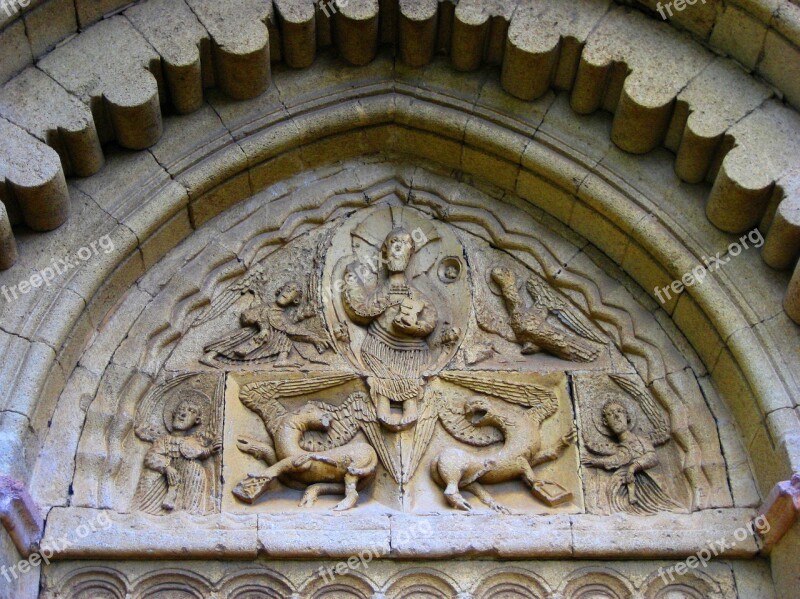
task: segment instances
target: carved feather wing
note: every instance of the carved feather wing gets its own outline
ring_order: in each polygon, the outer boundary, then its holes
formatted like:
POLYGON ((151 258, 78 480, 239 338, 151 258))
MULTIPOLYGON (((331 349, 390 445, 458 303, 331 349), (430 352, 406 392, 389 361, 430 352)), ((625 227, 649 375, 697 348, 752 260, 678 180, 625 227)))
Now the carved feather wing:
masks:
POLYGON ((259 415, 269 431, 271 425, 276 418, 286 413, 285 408, 280 404, 276 398, 281 388, 281 384, 287 381, 259 381, 247 384, 240 390, 239 398, 243 405, 255 413, 259 415))
POLYGON ((487 426, 481 427, 477 427, 471 424, 466 418, 462 410, 456 409, 449 406, 443 406, 439 413, 439 419, 447 432, 456 439, 460 441, 474 446, 483 447, 504 441, 504 436, 500 430, 494 427, 487 426))
POLYGON ((322 314, 320 293, 321 285, 321 275, 331 238, 337 229, 331 226, 321 237, 316 245, 311 267, 309 274, 306 278, 304 291, 302 295, 302 301, 298 313, 301 319, 305 319, 322 314))
POLYGON ((349 442, 359 430, 359 422, 355 417, 354 404, 365 401, 366 395, 360 391, 350 395, 342 405, 336 406, 325 403, 321 403, 324 409, 333 415, 333 419, 331 425, 327 431, 307 431, 300 442, 300 446, 306 451, 324 451, 339 447, 349 442))
POLYGON ((440 373, 439 377, 444 380, 481 393, 533 409, 537 412, 539 419, 543 421, 556 413, 558 406, 558 398, 552 389, 539 385, 514 383, 497 379, 488 378, 484 375, 468 372, 451 371, 440 373))
POLYGON ((671 431, 669 423, 650 393, 640 384, 628 376, 616 374, 610 374, 609 376, 614 382, 628 393, 638 404, 652 425, 654 430, 650 435, 651 442, 656 446, 664 444, 671 439, 671 431))
POLYGON ((403 483, 407 483, 416 470, 425 452, 428 448, 431 439, 435 430, 438 417, 444 403, 441 393, 435 392, 427 396, 423 401, 424 402, 417 421, 414 428, 414 433, 411 456, 409 462, 403 464, 402 479, 403 483))
POLYGON ((217 318, 223 314, 245 294, 251 292, 258 297, 258 290, 264 282, 265 278, 265 274, 261 265, 257 264, 247 270, 243 277, 230 285, 212 299, 210 304, 204 313, 203 312, 193 326, 198 326, 211 321, 217 318))
POLYGON ((168 381, 151 389, 138 406, 136 410, 134 432, 138 438, 147 442, 152 442, 157 438, 167 433, 164 423, 163 408, 164 396, 182 383, 195 375, 190 373, 176 376, 168 381))
POLYGON ((372 401, 362 393, 356 402, 355 400, 352 405, 353 412, 356 419, 373 447, 376 451, 384 467, 391 475, 395 482, 400 483, 401 477, 401 472, 388 448, 372 401))
POLYGON ((271 381, 259 381, 247 384, 241 389, 239 396, 244 405, 259 415, 266 424, 286 412, 285 408, 277 401, 277 397, 295 397, 313 393, 345 383, 358 378, 357 374, 350 372, 342 372, 303 378, 271 381))
POLYGON ((592 326, 583 314, 556 293, 541 277, 533 276, 526 281, 526 288, 535 305, 546 309, 557 317, 561 323, 580 336, 595 342, 604 344, 608 342, 592 330, 592 326))

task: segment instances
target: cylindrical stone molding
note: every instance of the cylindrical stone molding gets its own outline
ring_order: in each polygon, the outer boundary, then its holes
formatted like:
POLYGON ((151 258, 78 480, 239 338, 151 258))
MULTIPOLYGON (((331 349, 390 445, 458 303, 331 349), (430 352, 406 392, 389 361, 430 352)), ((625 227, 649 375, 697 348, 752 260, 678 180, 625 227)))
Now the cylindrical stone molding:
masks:
POLYGON ((16 244, 12 229, 4 203, 0 201, 0 270, 4 270, 10 268, 15 262, 18 256, 16 244))

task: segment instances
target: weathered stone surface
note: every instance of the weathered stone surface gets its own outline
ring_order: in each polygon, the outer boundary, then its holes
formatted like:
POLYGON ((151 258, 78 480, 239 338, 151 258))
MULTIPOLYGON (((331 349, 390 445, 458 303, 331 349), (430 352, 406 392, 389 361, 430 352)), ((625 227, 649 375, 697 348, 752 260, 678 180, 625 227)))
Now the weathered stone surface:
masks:
POLYGON ((56 49, 41 60, 38 65, 41 69, 90 108, 102 142, 115 138, 122 146, 133 149, 144 149, 157 141, 162 132, 162 126, 158 85, 161 75, 158 55, 141 34, 137 32, 127 19, 121 16, 116 16, 91 26, 69 43, 56 49))
POLYGON ((65 175, 90 176, 101 168, 104 160, 95 124, 89 108, 67 92, 51 78, 37 68, 28 68, 0 90, 0 114, 58 152, 65 175))
POLYGON ((39 2, 39 6, 24 15, 25 30, 31 45, 31 50, 34 58, 38 58, 50 51, 67 37, 77 32, 78 26, 76 13, 74 9, 74 0, 55 0, 51 1, 39 2))
POLYGON ((229 96, 236 99, 247 99, 259 95, 270 85, 270 34, 267 28, 267 21, 272 18, 272 3, 261 0, 254 2, 247 2, 243 0, 232 0, 222 3, 215 0, 187 0, 187 3, 211 37, 213 42, 212 53, 215 69, 215 83, 229 96))
POLYGON ((774 181, 779 179, 795 165, 790 157, 797 154, 798 138, 790 132, 800 123, 798 115, 772 99, 765 103, 731 128, 729 132, 740 144, 727 153, 710 194, 706 210, 710 221, 723 230, 735 233, 741 233, 757 225, 766 212, 774 181), (773 153, 759 156, 748 151, 752 147, 770 148, 773 153))
POLYGON ((572 108, 579 113, 592 112, 601 107, 615 113, 611 134, 613 142, 624 150, 638 154, 648 152, 662 142, 666 134, 675 96, 712 60, 712 55, 699 49, 675 44, 677 33, 657 26, 639 14, 623 8, 616 8, 593 30, 586 43, 577 73, 571 99, 572 108), (662 58, 668 55, 672 58, 666 64, 662 58))
POLYGON ((69 198, 63 171, 57 153, 49 147, 31 137, 26 131, 0 117, 0 137, 3 141, 0 145, 0 199, 5 205, 11 224, 24 223, 34 230, 45 231, 55 229, 67 220, 69 212, 69 198))
POLYGON ((511 21, 503 59, 501 81, 504 89, 517 98, 532 100, 540 96, 553 86, 559 89, 571 89, 577 69, 580 55, 588 36, 610 7, 608 2, 601 0, 569 4, 550 2, 535 6, 522 6, 515 12, 511 21))
POLYGON ((131 23, 147 40, 160 55, 164 72, 165 81, 171 103, 180 114, 187 114, 199 109, 203 102, 203 93, 204 81, 213 80, 213 74, 209 72, 213 70, 210 44, 206 30, 200 23, 194 13, 183 0, 169 1, 150 0, 131 7, 124 13, 131 23))
POLYGON ((772 599, 771 590, 763 585, 766 577, 763 571, 739 560, 711 561, 699 572, 697 560, 681 574, 674 573, 675 563, 660 561, 648 563, 618 561, 613 563, 585 560, 577 566, 572 562, 555 560, 498 562, 489 560, 421 561, 413 564, 397 563, 383 557, 376 548, 339 561, 329 560, 262 561, 258 563, 180 562, 176 561, 102 562, 87 560, 80 564, 61 564, 50 568, 44 586, 47 597, 60 595, 73 599, 72 589, 114 589, 115 594, 129 591, 142 594, 158 592, 168 571, 172 582, 206 596, 213 594, 225 599, 230 599, 255 588, 260 592, 282 597, 338 593, 346 593, 358 596, 411 596, 425 594, 441 597, 490 597, 499 593, 535 596, 559 594, 566 596, 600 592, 610 595, 655 597, 663 593, 692 593, 710 599, 722 599, 735 596, 739 577, 750 577, 744 589, 764 589, 763 599, 772 599), (100 570, 104 574, 102 584, 91 579, 100 570), (144 575, 157 572, 162 575, 152 577, 144 575))
MULTIPOLYGON (((359 72, 328 56, 301 73, 279 68, 278 87, 245 103, 219 97, 186 119, 175 117, 152 152, 132 154, 110 147, 107 169, 73 187, 74 220, 51 239, 18 230, 20 264, 0 277, 9 287, 34 278, 56 253, 87 243, 91 232, 119 234, 117 249, 62 281, 5 307, 0 325, 9 341, 2 372, 12 388, 4 417, 3 462, 24 474, 41 454, 34 477, 47 504, 103 507, 122 512, 203 512, 213 521, 234 510, 299 520, 308 528, 347 516, 321 514, 344 497, 344 507, 388 523, 393 547, 409 547, 402 533, 425 520, 459 523, 436 541, 462 555, 639 557, 653 549, 652 517, 663 530, 692 527, 701 515, 722 514, 732 532, 747 526, 748 510, 714 512, 713 506, 753 507, 758 493, 798 465, 795 327, 779 309, 789 273, 764 271, 754 251, 660 306, 650 290, 669 285, 715 252, 729 252, 733 240, 702 219, 706 190, 679 182, 663 149, 637 159, 608 145, 633 119, 617 99, 631 80, 619 59, 592 91, 616 117, 575 117, 552 92, 531 104, 505 95, 490 71, 459 75, 430 52, 463 46, 450 60, 466 70, 503 63, 514 3, 459 4, 368 5, 364 24, 340 11, 333 32, 353 56, 369 59, 373 37, 340 40, 351 25, 387 43, 400 39, 401 61, 384 55, 359 72), (423 248, 409 272, 409 288, 436 298, 419 309, 404 299, 395 307, 419 326, 436 307, 433 331, 420 337, 449 370, 419 371, 393 356, 394 373, 419 374, 424 393, 413 401, 385 382, 394 378, 343 355, 360 356, 369 329, 327 288, 349 258, 369 258, 391 235, 369 223, 348 239, 349 227, 370 210, 387 206, 420 219, 422 230, 456 238, 444 257, 423 248), (290 371, 310 385, 329 367, 361 378, 352 388, 279 398, 280 405, 307 415, 317 400, 352 437, 337 448, 318 447, 344 481, 303 518, 297 504, 302 491, 273 480, 265 498, 245 508, 232 493, 253 466, 255 479, 272 476, 278 463, 242 451, 241 433, 265 444, 276 418, 246 407, 239 392, 250 383, 270 384, 290 371), (533 384, 556 394, 555 413, 525 430, 542 432, 532 456, 534 484, 488 456, 505 456, 513 424, 537 406, 511 401, 533 384), (586 535, 577 543, 571 526, 568 553, 537 538, 529 546, 511 523, 505 536, 466 539, 469 520, 536 521, 569 517, 586 535), (373 465, 344 474, 358 451, 383 444, 398 455, 399 469, 384 460, 353 502, 346 477, 371 477, 373 465), (322 273, 323 318, 275 301, 288 280, 299 283, 295 297, 314 297, 314 273, 322 273), (471 429, 497 418, 503 438, 483 447, 476 436, 461 441, 442 424, 447 412, 471 429), (345 222, 325 257, 332 265, 327 271, 304 244, 345 222), (285 317, 292 325, 287 352, 268 353, 285 317), (605 535, 605 511, 623 523, 623 538, 605 535), (246 317, 253 297, 278 320, 246 317), (706 383, 706 403, 694 379, 710 371, 715 391, 706 383), (609 385, 580 386, 590 376, 608 378, 609 385), (73 415, 58 412, 56 400, 70 378, 62 403, 73 415), (441 412, 428 390, 450 401, 441 412), (580 429, 576 446, 568 429, 573 418, 580 429), (259 268, 268 268, 266 278, 247 278, 259 268), (476 514, 458 514, 468 501, 476 514), (462 462, 470 473, 449 473, 462 462), (148 500, 146 489, 167 491, 148 500)), ((647 131, 692 168, 675 167, 683 179, 728 177, 724 164, 768 139, 736 134, 768 93, 716 59, 697 71, 664 68, 641 37, 633 53, 647 74, 640 101, 666 81, 665 125, 647 131), (741 85, 741 103, 715 101, 741 85)), ((167 39, 175 15, 163 11, 157 28, 147 15, 134 29, 146 58, 140 61, 169 87, 169 64, 189 65, 184 108, 199 104, 222 42, 247 50, 247 39, 268 40, 272 60, 303 67, 330 38, 329 24, 307 3, 286 3, 282 12, 242 11, 208 35, 203 30, 239 5, 193 6, 203 24, 167 39)), ((537 577, 501 571, 465 582, 425 578, 445 595, 486 593, 506 574, 541 593, 571 596, 600 583, 619 596, 657 596, 678 591, 642 560, 622 577, 606 571, 584 579, 564 564, 537 577)), ((792 164, 781 155, 779 168, 770 170, 754 218, 768 238, 765 259, 790 269, 796 256, 792 164)), ((741 570, 746 581, 734 592, 735 564, 723 563, 687 581, 703 597, 770 594, 756 568, 741 570)), ((578 21, 564 22, 552 86, 568 90, 586 27, 601 17, 582 4, 578 21)), ((361 579, 361 594, 418 592, 422 573, 361 579)), ((53 90, 51 126, 89 110, 58 113, 64 87, 42 77, 32 88, 53 90)), ((305 578, 278 584, 278 596, 312 594, 326 583, 305 578)), ((200 595, 233 593, 218 564, 210 567, 200 595)), ((125 525, 114 555, 155 542, 125 525)), ((702 35, 709 30, 708 14, 686 12, 674 21, 702 35)), ((689 57, 687 39, 668 33, 661 54, 689 57)), ((212 558, 224 554, 213 538, 192 540, 194 555, 212 558)), ((122 594, 150 593, 134 579, 119 573, 122 594)), ((770 33, 795 43, 791 21, 778 20, 770 33)), ((137 17, 160 6, 152 2, 94 27, 137 17)), ((753 2, 747 13, 764 23, 775 12, 753 2)), ((186 518, 182 513, 147 521, 152 530, 186 518)), ((7 119, 30 134, 38 127, 30 101, 27 124, 7 119)), ((785 548, 775 552, 776 580, 785 575, 785 548)), ((797 124, 781 116, 782 138, 790 141, 797 124)), ((745 190, 761 175, 754 171, 736 182, 745 190)), ((251 518, 246 528, 247 548, 259 526, 251 518)), ((303 474, 294 457, 282 474, 303 474)), ((677 559, 694 553, 686 536, 677 559)), ((105 117, 104 99, 96 94, 95 113, 105 117)), ((617 18, 614 10, 595 29, 595 34, 617 18)), ((295 544, 310 556, 314 538, 295 544)), ((93 555, 109 564, 93 538, 93 555)), ((163 555, 178 557, 176 541, 163 555)), ((179 93, 160 93, 161 105, 179 93)))
POLYGON ((212 559, 216 557, 241 558, 254 558, 257 552, 256 516, 211 515, 193 517, 183 513, 172 516, 158 516, 118 514, 105 510, 95 510, 83 508, 65 508, 55 507, 48 514, 48 526, 41 545, 51 547, 60 559, 75 557, 101 557, 107 559, 120 559, 147 556, 176 559, 191 553, 200 558, 212 559), (61 538, 72 541, 68 546, 60 542, 61 538), (166 533, 170 531, 183 531, 180 535, 166 533))

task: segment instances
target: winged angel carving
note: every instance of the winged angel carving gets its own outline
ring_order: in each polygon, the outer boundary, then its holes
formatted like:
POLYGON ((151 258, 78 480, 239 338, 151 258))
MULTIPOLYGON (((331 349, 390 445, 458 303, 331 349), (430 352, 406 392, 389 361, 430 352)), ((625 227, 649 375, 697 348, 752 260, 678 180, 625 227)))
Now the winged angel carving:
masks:
POLYGON ((138 438, 152 444, 145 455, 143 471, 134 499, 137 509, 152 514, 161 514, 176 511, 184 511, 195 514, 204 514, 211 511, 213 498, 218 496, 216 489, 218 475, 203 462, 220 451, 222 445, 221 432, 222 417, 220 413, 224 391, 224 379, 220 377, 212 400, 203 392, 185 383, 196 375, 185 373, 153 389, 137 408, 135 433, 138 438))
POLYGON ((378 455, 374 447, 384 454, 380 457, 388 464, 392 459, 386 451, 374 406, 365 393, 354 392, 341 405, 336 406, 320 401, 311 401, 290 412, 276 398, 306 395, 352 380, 356 375, 344 373, 319 376, 309 379, 255 382, 245 385, 240 392, 240 399, 245 406, 260 416, 271 438, 265 443, 241 436, 237 441, 238 449, 266 463, 269 467, 261 474, 251 474, 237 485, 233 491, 236 498, 251 504, 267 492, 269 484, 276 478, 291 488, 306 489, 299 506, 311 506, 320 495, 343 494, 345 498, 333 509, 344 510, 354 507, 358 498, 358 490, 367 485, 374 477, 378 464, 378 455), (373 445, 354 438, 361 429, 373 445))
POLYGON ((258 364, 271 361, 275 367, 299 366, 292 359, 293 354, 298 353, 307 361, 328 364, 327 360, 318 356, 331 349, 331 341, 320 316, 321 310, 318 299, 319 273, 327 244, 324 240, 318 245, 312 261, 311 272, 303 286, 293 280, 280 285, 271 299, 266 293, 273 275, 258 265, 253 266, 241 280, 233 284, 213 299, 211 305, 194 325, 199 326, 220 317, 244 295, 251 294, 255 297, 251 304, 240 316, 241 327, 204 347, 203 363, 216 367, 219 362, 230 364, 258 364), (302 345, 307 344, 316 348, 317 356, 302 345))
POLYGON ((525 281, 525 288, 532 301, 531 306, 527 305, 520 292, 518 277, 512 269, 496 265, 491 268, 489 275, 490 283, 497 286, 508 313, 508 319, 498 318, 487 305, 476 311, 481 328, 521 345, 521 353, 526 355, 544 352, 566 360, 581 362, 594 361, 607 341, 594 331, 582 313, 553 291, 546 282, 537 275, 532 275, 525 281), (558 324, 550 321, 549 316, 554 316, 558 324))
POLYGON ((633 397, 646 416, 653 429, 649 435, 635 432, 635 416, 632 408, 623 398, 611 397, 594 414, 594 431, 584 429, 583 437, 586 447, 596 456, 584 456, 582 464, 615 471, 607 488, 608 503, 614 511, 646 515, 664 511, 686 511, 684 507, 670 497, 647 471, 658 466, 659 460, 654 448, 668 442, 671 438, 670 426, 648 393, 631 380, 621 375, 609 375, 610 378, 633 397))
POLYGON ((485 396, 470 397, 460 410, 440 403, 438 416, 445 430, 457 440, 478 447, 493 447, 494 451, 485 458, 457 447, 449 447, 440 452, 431 462, 431 475, 434 481, 444 489, 444 497, 453 508, 470 511, 471 507, 460 491, 467 490, 489 507, 502 513, 510 512, 492 497, 483 485, 522 479, 536 497, 551 507, 572 500, 572 494, 557 483, 538 479, 534 470, 540 464, 558 459, 568 447, 575 442, 577 434, 573 426, 553 446, 543 449, 540 430, 542 423, 557 412, 558 400, 552 390, 536 384, 518 384, 489 379, 468 372, 445 372, 440 376, 445 380, 505 401, 491 401, 485 396), (520 405, 526 408, 521 417, 508 403, 520 405))

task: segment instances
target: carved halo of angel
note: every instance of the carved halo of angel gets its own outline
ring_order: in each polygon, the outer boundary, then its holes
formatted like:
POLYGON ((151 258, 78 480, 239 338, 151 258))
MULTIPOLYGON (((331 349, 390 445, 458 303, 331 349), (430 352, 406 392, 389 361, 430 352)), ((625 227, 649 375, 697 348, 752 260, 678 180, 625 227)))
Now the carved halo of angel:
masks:
POLYGON ((201 515, 211 511, 217 496, 217 477, 203 462, 221 450, 221 416, 219 412, 222 400, 223 383, 220 378, 213 400, 201 391, 184 383, 194 375, 181 375, 151 391, 137 408, 135 433, 138 438, 151 444, 144 458, 144 466, 134 498, 134 504, 138 510, 157 515, 175 511, 183 511, 201 515))
POLYGON ((511 268, 496 264, 488 269, 487 287, 502 298, 508 317, 499 316, 486 302, 486 298, 476 293, 476 314, 481 328, 520 345, 522 354, 526 355, 544 352, 565 360, 584 362, 594 361, 600 355, 601 347, 608 341, 595 332, 591 324, 579 309, 562 297, 539 275, 530 274, 523 284, 531 302, 526 301, 521 292, 520 276, 511 268), (551 316, 555 318, 555 323, 550 321, 551 316))
POLYGON ((618 375, 609 376, 634 398, 654 428, 650 435, 637 432, 635 407, 624 396, 612 395, 604 402, 599 410, 595 409, 592 419, 596 436, 592 431, 584 432, 583 437, 587 449, 594 455, 584 456, 581 461, 585 465, 600 468, 614 472, 606 491, 610 507, 615 511, 644 515, 654 514, 663 511, 687 511, 682 505, 669 496, 647 471, 656 467, 660 462, 654 448, 671 440, 670 426, 647 392, 625 377, 618 375))
POLYGON ((391 473, 397 469, 383 439, 374 406, 364 392, 354 392, 339 407, 323 401, 309 401, 294 410, 287 410, 277 398, 307 395, 355 379, 358 375, 343 373, 296 380, 255 382, 244 386, 239 398, 246 407, 260 416, 269 435, 267 443, 240 436, 237 440, 238 449, 266 463, 268 467, 264 473, 250 475, 238 484, 233 493, 241 501, 252 503, 266 493, 269 484, 276 478, 288 486, 305 490, 300 506, 309 507, 323 494, 344 494, 344 499, 333 509, 344 510, 353 507, 358 499, 358 490, 373 480, 379 459, 391 473), (354 438, 359 431, 363 431, 371 443, 366 443, 354 438))
POLYGON ((213 299, 210 306, 194 325, 198 326, 217 318, 226 312, 244 295, 251 294, 253 299, 250 305, 240 316, 240 328, 205 346, 203 363, 217 367, 219 362, 235 364, 272 362, 275 367, 298 366, 290 359, 294 351, 307 361, 328 364, 327 360, 319 356, 332 348, 332 344, 322 319, 318 295, 319 289, 319 274, 331 231, 326 236, 317 246, 310 272, 303 286, 295 280, 289 280, 278 287, 272 299, 265 291, 270 285, 271 276, 259 265, 255 265, 237 282, 231 285, 213 299), (316 356, 297 343, 312 344, 316 350, 316 356))

